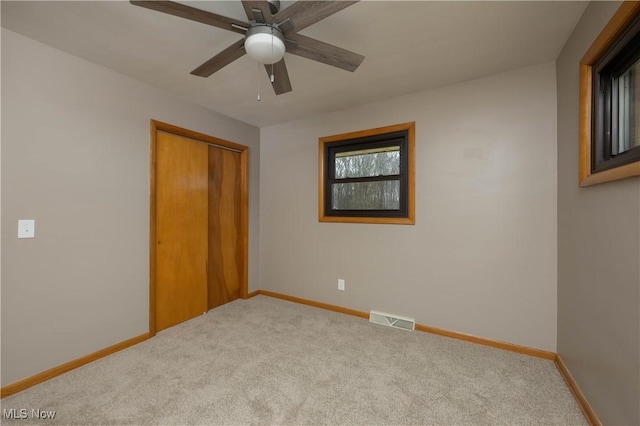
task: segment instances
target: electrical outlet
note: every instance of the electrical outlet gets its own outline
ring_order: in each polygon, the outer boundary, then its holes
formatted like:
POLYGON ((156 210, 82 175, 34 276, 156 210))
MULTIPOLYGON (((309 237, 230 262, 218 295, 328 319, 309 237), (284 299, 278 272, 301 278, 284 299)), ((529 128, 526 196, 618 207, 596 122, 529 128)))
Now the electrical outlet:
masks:
POLYGON ((26 220, 20 219, 22 220, 18 220, 18 238, 22 239, 23 238, 34 238, 35 234, 35 220, 31 219, 26 220))
POLYGON ((345 289, 345 280, 343 279, 338 279, 338 290, 344 291, 345 289))

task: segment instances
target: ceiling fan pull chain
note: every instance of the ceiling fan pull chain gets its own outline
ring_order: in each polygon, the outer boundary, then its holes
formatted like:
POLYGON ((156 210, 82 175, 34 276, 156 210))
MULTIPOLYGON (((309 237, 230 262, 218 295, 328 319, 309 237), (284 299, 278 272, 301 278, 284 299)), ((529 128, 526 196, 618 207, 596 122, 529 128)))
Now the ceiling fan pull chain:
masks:
POLYGON ((258 68, 257 66, 258 74, 257 72, 258 87, 258 91, 257 100, 260 101, 261 101, 261 93, 260 74, 260 63, 258 63, 258 68))
POLYGON ((271 65, 271 71, 270 80, 272 84, 273 84, 275 80, 274 75, 273 69, 274 69, 273 55, 274 45, 274 38, 273 33, 274 31, 272 27, 271 29, 272 34, 271 41, 271 54, 272 58, 271 65))

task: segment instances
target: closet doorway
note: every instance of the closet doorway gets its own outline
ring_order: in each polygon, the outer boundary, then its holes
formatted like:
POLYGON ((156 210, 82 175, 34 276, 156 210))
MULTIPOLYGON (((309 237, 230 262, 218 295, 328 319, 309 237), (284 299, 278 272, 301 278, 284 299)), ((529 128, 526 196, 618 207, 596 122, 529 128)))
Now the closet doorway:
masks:
POLYGON ((248 147, 156 121, 151 121, 150 208, 150 331, 152 335, 159 331, 202 314, 210 309, 247 295, 248 213, 248 147))

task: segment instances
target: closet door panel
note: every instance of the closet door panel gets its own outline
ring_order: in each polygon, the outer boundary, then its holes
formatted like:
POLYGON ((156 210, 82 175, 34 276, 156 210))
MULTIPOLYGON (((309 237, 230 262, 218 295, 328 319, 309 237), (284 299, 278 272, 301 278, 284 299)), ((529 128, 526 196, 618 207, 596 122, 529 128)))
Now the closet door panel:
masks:
POLYGON ((158 132, 156 152, 156 289, 155 297, 156 309, 156 330, 159 331, 199 315, 207 311, 208 211, 208 145, 170 133, 158 132))
POLYGON ((209 236, 208 305, 209 309, 225 304, 240 297, 241 278, 244 265, 242 245, 242 229, 240 204, 241 196, 241 153, 211 146, 209 150, 209 236))

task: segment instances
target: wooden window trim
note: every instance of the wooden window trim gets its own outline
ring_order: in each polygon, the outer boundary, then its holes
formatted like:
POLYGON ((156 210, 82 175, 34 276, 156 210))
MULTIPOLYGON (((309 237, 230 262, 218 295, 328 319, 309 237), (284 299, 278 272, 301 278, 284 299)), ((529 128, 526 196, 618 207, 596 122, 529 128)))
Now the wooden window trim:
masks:
POLYGON ((319 222, 326 222, 358 223, 381 224, 400 224, 411 225, 415 224, 415 122, 409 122, 400 124, 354 132, 347 133, 319 138, 319 143, 318 160, 319 158, 318 171, 319 180, 318 189, 319 222), (381 134, 398 132, 401 131, 407 131, 407 144, 408 164, 407 177, 408 181, 407 194, 408 208, 407 217, 363 217, 329 216, 325 215, 325 203, 324 199, 325 187, 325 181, 324 177, 325 163, 324 153, 325 149, 325 144, 344 140, 361 138, 381 134))
POLYGON ((626 27, 640 11, 640 1, 625 1, 620 7, 584 55, 580 62, 580 68, 579 119, 579 186, 584 187, 633 177, 640 176, 640 161, 595 173, 591 172, 592 138, 592 90, 593 86, 592 75, 593 65, 597 63, 626 27))

